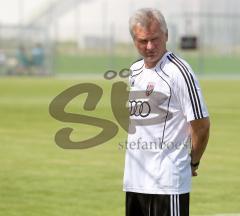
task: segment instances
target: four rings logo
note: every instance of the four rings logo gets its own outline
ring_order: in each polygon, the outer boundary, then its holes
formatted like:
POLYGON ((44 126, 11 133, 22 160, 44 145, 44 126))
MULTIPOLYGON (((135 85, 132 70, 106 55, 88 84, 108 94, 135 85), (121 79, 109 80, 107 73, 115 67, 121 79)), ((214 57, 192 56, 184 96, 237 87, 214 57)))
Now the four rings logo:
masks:
POLYGON ((146 117, 150 114, 151 110, 151 108, 148 102, 147 101, 143 101, 129 100, 130 110, 130 116, 137 116, 146 117))

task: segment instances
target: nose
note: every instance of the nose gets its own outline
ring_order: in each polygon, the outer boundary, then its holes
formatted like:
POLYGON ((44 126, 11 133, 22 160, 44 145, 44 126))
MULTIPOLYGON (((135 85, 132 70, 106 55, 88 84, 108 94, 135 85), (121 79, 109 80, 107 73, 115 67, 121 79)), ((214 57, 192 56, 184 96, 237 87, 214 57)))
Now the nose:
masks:
POLYGON ((148 41, 147 44, 147 50, 152 50, 154 47, 152 41, 148 41))

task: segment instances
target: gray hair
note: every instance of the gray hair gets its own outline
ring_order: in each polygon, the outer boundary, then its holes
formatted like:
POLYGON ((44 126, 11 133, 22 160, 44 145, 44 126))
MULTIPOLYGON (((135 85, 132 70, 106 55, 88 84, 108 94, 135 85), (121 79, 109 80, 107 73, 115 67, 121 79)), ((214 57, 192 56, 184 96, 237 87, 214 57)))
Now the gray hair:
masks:
POLYGON ((167 33, 167 25, 165 19, 163 15, 159 10, 151 8, 143 8, 138 10, 130 17, 129 22, 129 28, 131 36, 134 38, 134 34, 133 29, 139 22, 141 26, 148 28, 150 25, 153 20, 156 20, 160 25, 161 30, 165 33, 167 33))

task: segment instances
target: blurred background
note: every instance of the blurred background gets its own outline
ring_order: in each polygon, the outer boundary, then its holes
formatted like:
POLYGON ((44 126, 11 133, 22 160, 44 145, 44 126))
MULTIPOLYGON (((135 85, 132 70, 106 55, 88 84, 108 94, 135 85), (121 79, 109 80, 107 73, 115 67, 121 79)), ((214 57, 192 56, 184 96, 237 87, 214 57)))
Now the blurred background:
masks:
POLYGON ((239 10, 240 2, 236 0, 215 0, 211 1, 203 0, 176 0, 172 1, 162 0, 124 0, 120 1, 100 0, 39 0, 35 1, 29 0, 10 0, 1 2, 0 15, 0 74, 44 74, 101 73, 109 69, 119 70, 127 67, 138 57, 132 44, 131 38, 128 32, 128 17, 137 9, 145 6, 159 8, 165 15, 169 30, 169 40, 168 45, 169 49, 185 58, 190 62, 197 73, 210 74, 235 74, 239 72, 240 42, 240 15, 239 10))
POLYGON ((191 196, 190 216, 240 216, 240 170, 240 144, 240 102, 239 98, 240 86, 240 0, 123 0, 119 1, 107 0, 0 0, 0 216, 116 216, 123 216, 125 199, 122 189, 122 183, 125 151, 121 146, 125 141, 127 135, 116 122, 111 107, 111 96, 112 84, 121 79, 107 80, 103 78, 104 71, 113 70, 119 72, 122 68, 127 68, 139 57, 133 45, 128 29, 128 17, 137 9, 143 7, 154 7, 162 10, 168 24, 169 34, 168 48, 189 62, 198 75, 211 119, 211 133, 210 140, 199 169, 199 176, 193 179, 193 188, 191 196), (103 96, 94 111, 83 110, 83 106, 88 94, 79 95, 68 104, 64 111, 110 120, 118 125, 119 131, 115 137, 102 145, 83 150, 75 150, 63 149, 56 145, 54 138, 57 131, 66 127, 74 129, 69 139, 77 142, 97 135, 102 129, 90 125, 58 121, 49 115, 49 105, 56 96, 69 87, 83 83, 94 83, 103 89, 103 96))

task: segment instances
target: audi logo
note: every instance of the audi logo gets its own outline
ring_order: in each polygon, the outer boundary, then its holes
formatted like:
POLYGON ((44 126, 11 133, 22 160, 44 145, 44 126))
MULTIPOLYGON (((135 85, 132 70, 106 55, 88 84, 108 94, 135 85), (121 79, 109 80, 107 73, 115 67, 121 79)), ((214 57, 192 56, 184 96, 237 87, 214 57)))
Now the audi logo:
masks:
POLYGON ((143 101, 129 100, 130 110, 130 116, 137 116, 146 117, 150 114, 151 110, 151 108, 148 102, 147 101, 143 101))

